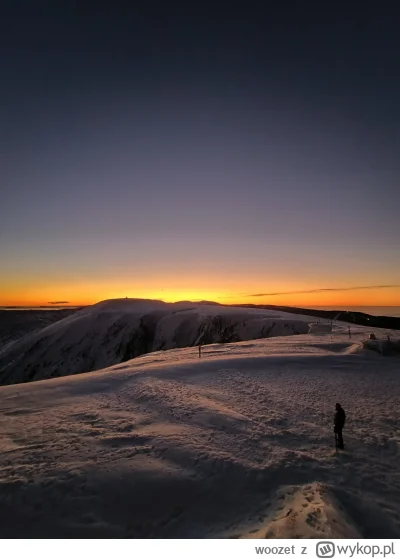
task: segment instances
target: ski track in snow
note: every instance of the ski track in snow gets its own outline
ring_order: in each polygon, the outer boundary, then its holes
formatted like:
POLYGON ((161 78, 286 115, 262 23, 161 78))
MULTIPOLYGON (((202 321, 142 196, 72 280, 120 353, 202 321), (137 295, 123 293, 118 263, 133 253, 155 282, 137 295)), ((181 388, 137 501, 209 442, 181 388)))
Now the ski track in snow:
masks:
POLYGON ((34 383, 0 388, 0 537, 348 537, 400 537, 400 397, 399 358, 385 358, 360 348, 360 344, 339 331, 331 335, 304 335, 256 341, 204 346, 201 360, 195 347, 152 353, 102 371, 34 383), (346 451, 336 454, 334 448, 333 417, 335 401, 342 403, 348 417, 344 433, 346 451))

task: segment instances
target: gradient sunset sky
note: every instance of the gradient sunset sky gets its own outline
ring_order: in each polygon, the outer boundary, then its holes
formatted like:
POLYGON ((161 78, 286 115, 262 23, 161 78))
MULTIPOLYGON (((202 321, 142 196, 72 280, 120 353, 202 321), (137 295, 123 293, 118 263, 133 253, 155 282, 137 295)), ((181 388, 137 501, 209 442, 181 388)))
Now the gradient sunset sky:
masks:
POLYGON ((263 2, 257 12, 247 3, 220 10, 213 4, 188 2, 183 10, 168 3, 149 2, 135 11, 128 3, 92 3, 92 9, 73 2, 27 2, 16 0, 1 6, 0 169, 0 305, 41 305, 62 300, 77 305, 117 297, 161 298, 165 300, 210 299, 225 303, 240 302, 297 305, 400 305, 400 56, 399 19, 386 12, 382 18, 366 4, 356 13, 318 13, 302 7, 268 10, 263 2))

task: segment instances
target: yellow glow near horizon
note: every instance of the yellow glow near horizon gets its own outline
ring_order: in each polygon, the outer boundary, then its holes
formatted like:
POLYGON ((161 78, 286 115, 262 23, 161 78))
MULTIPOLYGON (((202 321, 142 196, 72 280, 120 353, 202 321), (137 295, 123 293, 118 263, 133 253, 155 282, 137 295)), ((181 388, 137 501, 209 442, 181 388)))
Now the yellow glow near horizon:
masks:
POLYGON ((306 307, 315 306, 400 306, 400 287, 349 290, 345 289, 354 286, 390 284, 394 274, 387 275, 389 279, 383 280, 379 271, 371 269, 367 279, 364 273, 341 271, 332 276, 318 269, 307 277, 304 273, 273 267, 266 269, 263 264, 242 265, 239 269, 228 262, 217 266, 201 259, 192 265, 184 260, 181 264, 152 261, 147 265, 121 267, 105 266, 101 273, 89 267, 80 269, 71 267, 60 269, 52 265, 43 270, 40 266, 10 269, 3 272, 0 278, 0 306, 40 306, 59 301, 68 301, 69 305, 76 306, 93 304, 106 299, 126 298, 158 299, 168 302, 187 300, 207 300, 225 304, 260 304, 306 307), (253 296, 262 293, 280 293, 276 295, 253 296), (320 288, 334 288, 330 291, 318 290, 320 288), (306 292, 310 290, 317 290, 311 294, 306 292))
MULTIPOLYGON (((39 306, 46 305, 51 306, 49 302, 68 301, 69 305, 76 306, 93 304, 105 299, 130 298, 155 299, 171 302, 186 300, 194 301, 207 300, 230 305, 239 304, 246 304, 294 306, 302 307, 319 306, 400 306, 400 288, 387 288, 363 289, 351 291, 324 291, 313 293, 299 293, 283 295, 253 297, 246 294, 261 292, 253 287, 245 291, 242 284, 236 293, 213 289, 183 289, 175 288, 155 289, 150 285, 147 289, 136 285, 134 289, 124 286, 117 285, 108 287, 100 284, 72 285, 47 286, 33 287, 23 290, 19 285, 6 291, 3 288, 0 297, 0 306, 39 306)), ((278 291, 293 290, 293 286, 286 286, 278 291)), ((265 292, 274 292, 270 289, 265 292)))

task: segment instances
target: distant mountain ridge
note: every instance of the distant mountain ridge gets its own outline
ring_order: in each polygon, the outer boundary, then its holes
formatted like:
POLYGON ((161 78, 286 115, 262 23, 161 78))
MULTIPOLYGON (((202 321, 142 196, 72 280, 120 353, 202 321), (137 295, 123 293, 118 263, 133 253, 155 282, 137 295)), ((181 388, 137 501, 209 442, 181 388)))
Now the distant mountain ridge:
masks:
POLYGON ((53 309, 45 310, 40 308, 27 310, 20 308, 16 309, 4 310, 0 309, 0 352, 4 345, 20 338, 29 333, 49 325, 75 313, 79 309, 53 309))

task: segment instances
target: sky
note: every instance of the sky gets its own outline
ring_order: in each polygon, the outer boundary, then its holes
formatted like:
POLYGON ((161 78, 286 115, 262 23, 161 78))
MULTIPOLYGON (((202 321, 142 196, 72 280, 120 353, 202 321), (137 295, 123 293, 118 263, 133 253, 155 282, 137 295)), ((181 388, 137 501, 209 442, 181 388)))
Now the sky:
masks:
POLYGON ((344 13, 308 11, 301 2, 257 11, 250 2, 221 9, 206 2, 178 5, 166 2, 131 3, 31 2, 16 0, 3 2, 0 9, 0 305, 41 305, 63 300, 75 306, 115 297, 161 298, 165 300, 204 299, 227 303, 319 305, 400 305, 400 140, 400 56, 399 19, 388 11, 383 18, 366 2, 356 13, 349 6, 344 13))

